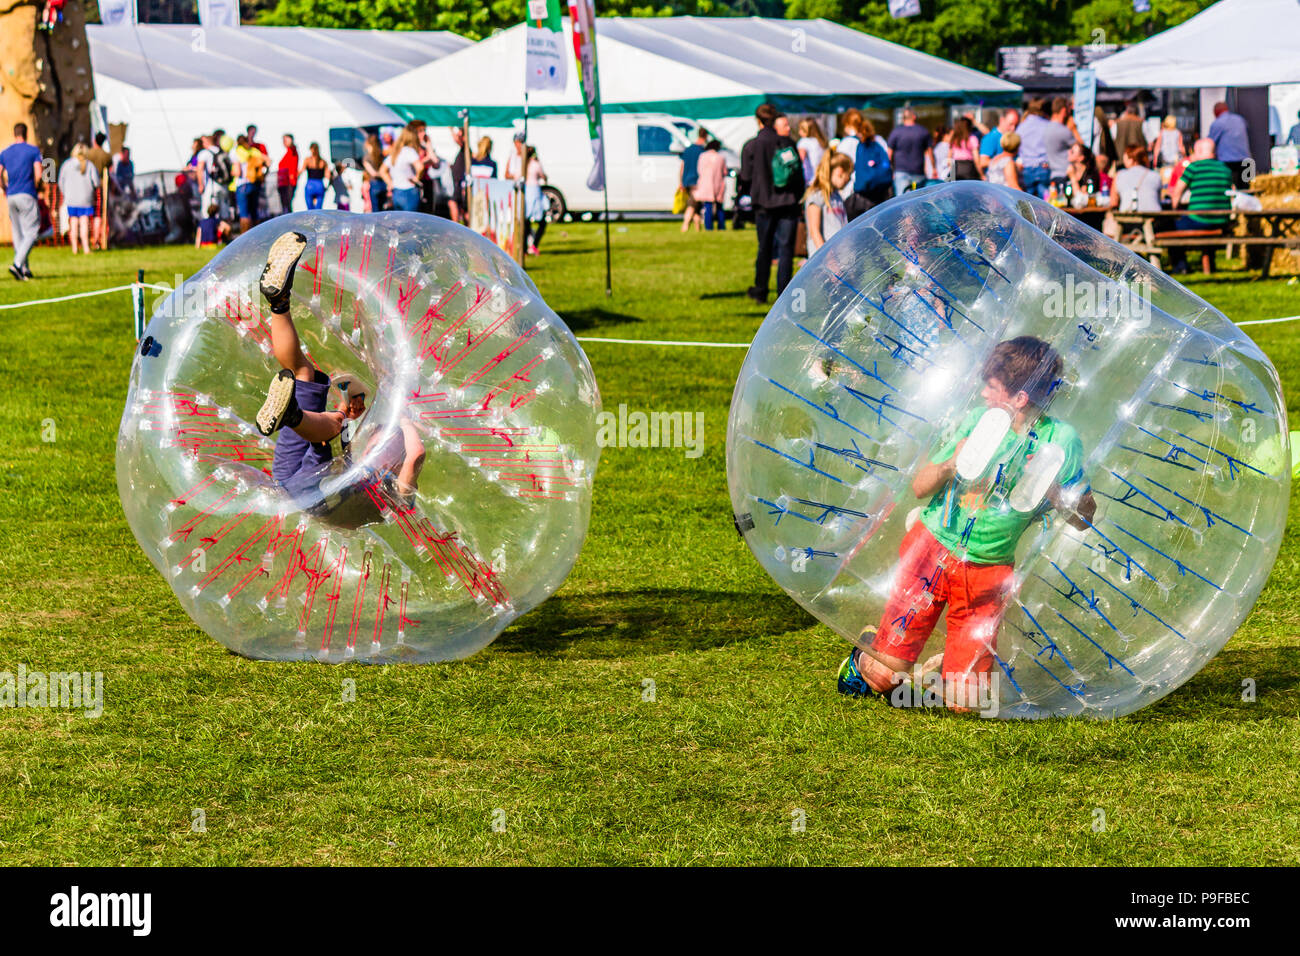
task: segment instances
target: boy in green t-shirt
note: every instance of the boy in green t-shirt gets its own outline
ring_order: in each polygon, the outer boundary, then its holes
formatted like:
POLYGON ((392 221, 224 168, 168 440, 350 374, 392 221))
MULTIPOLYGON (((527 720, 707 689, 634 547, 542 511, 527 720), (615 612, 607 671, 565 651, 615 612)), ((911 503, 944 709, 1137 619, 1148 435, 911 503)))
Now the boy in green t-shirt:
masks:
POLYGON ((856 696, 891 692, 914 664, 946 606, 948 614, 942 669, 946 703, 955 710, 969 710, 961 704, 975 700, 979 674, 988 675, 995 663, 996 638, 1012 580, 1017 542, 1030 524, 1052 507, 1063 513, 1074 527, 1087 529, 1097 508, 1082 473, 1083 449, 1075 428, 1044 413, 1060 377, 1063 363, 1054 349, 1041 339, 1024 336, 999 343, 983 367, 985 409, 973 409, 911 481, 916 497, 929 500, 903 539, 894 586, 877 629, 865 631, 860 641, 867 645, 853 651, 841 666, 838 677, 839 691, 856 696))

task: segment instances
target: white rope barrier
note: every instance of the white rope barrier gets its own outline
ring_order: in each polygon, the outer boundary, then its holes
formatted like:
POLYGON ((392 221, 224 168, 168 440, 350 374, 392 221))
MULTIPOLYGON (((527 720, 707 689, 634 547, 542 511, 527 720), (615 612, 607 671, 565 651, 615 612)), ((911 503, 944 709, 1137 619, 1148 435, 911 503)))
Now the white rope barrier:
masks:
MULTIPOLYGON (((50 298, 7 304, 0 304, 0 310, 10 310, 55 303, 133 290, 138 285, 134 283, 125 285, 50 298)), ((147 283, 142 283, 141 287, 167 292, 173 291, 170 287, 147 283)))
POLYGON ((1259 320, 1252 320, 1236 323, 1237 325, 1242 326, 1265 324, 1272 324, 1300 320, 1300 315, 1293 315, 1293 316, 1259 320))
MULTIPOLYGON (((86 298, 143 288, 164 292, 174 291, 171 287, 153 283, 132 283, 124 285, 55 297, 0 305, 0 310, 13 310, 86 298)), ((672 347, 739 348, 749 349, 750 343, 631 339, 590 336, 578 336, 576 340, 583 342, 672 347)), ((1237 326, 1247 326, 1300 321, 1300 315, 1238 322, 1237 326)))
POLYGON ((724 348, 750 348, 750 343, 733 343, 686 341, 658 340, 625 339, 601 337, 580 337, 576 339, 581 342, 603 342, 619 344, 647 345, 658 346, 686 346, 724 348))

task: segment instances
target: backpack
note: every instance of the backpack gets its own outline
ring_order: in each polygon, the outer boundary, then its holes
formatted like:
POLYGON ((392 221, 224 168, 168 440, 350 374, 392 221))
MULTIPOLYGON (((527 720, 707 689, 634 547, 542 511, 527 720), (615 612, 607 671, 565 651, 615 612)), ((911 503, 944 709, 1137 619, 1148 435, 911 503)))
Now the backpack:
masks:
POLYGON ((224 187, 229 186, 233 178, 233 170, 229 154, 223 150, 214 150, 212 164, 212 179, 220 186, 224 187))
POLYGON ((795 178, 795 172, 802 170, 802 163, 797 151, 793 146, 779 146, 773 155, 771 162, 772 181, 774 190, 778 191, 783 190, 790 186, 795 178))
POLYGON ((878 142, 871 140, 867 142, 859 142, 854 167, 854 192, 864 192, 887 185, 893 181, 888 155, 878 142))

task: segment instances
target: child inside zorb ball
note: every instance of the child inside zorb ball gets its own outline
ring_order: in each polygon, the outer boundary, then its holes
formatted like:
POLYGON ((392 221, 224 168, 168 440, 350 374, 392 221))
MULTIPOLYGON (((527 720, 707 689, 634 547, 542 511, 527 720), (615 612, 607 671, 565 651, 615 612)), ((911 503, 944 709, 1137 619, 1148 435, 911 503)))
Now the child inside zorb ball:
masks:
POLYGON ((838 672, 838 691, 854 696, 889 695, 905 681, 946 607, 947 637, 942 655, 927 661, 922 671, 941 670, 946 704, 954 710, 968 711, 985 695, 996 662, 997 636, 1013 584, 1015 551, 1022 534, 1049 509, 1057 509, 1074 528, 1088 529, 1097 508, 1082 469, 1084 450, 1074 427, 1045 413, 1053 392, 1061 381, 1062 359, 1048 343, 1029 335, 999 342, 983 367, 985 409, 973 409, 911 481, 916 497, 928 500, 902 540, 892 586, 878 627, 867 627, 838 672))
POLYGON ((426 450, 412 422, 403 417, 400 429, 387 439, 376 458, 377 466, 349 484, 344 476, 331 476, 330 466, 335 457, 334 442, 344 454, 350 453, 346 441, 338 441, 351 431, 346 427, 364 414, 367 397, 359 380, 350 375, 329 376, 314 365, 304 352, 289 311, 294 272, 308 241, 301 232, 287 232, 271 245, 259 286, 270 307, 272 352, 282 367, 270 384, 267 398, 256 417, 257 428, 266 436, 278 432, 271 475, 305 511, 324 514, 337 507, 343 500, 367 488, 387 499, 388 503, 406 512, 412 509, 426 450), (336 410, 327 410, 331 387, 339 388, 344 399, 336 410))

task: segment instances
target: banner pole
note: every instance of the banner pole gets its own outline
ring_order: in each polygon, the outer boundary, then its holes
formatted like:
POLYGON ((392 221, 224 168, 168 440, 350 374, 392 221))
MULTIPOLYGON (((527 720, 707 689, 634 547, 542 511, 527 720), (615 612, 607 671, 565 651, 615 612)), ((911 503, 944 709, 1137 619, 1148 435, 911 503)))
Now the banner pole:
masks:
POLYGON ((605 293, 607 297, 612 296, 611 269, 610 226, 609 217, 607 184, 602 189, 604 208, 605 255, 606 274, 605 279, 605 293))

